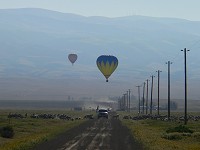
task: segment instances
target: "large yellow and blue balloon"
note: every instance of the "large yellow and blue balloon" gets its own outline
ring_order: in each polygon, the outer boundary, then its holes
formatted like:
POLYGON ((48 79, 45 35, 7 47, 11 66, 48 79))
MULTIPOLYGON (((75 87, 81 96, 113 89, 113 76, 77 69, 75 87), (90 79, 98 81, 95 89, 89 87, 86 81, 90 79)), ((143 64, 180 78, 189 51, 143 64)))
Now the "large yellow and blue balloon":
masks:
POLYGON ((117 68, 118 64, 118 59, 114 56, 106 55, 102 55, 98 57, 96 62, 97 64, 97 66, 101 72, 105 77, 106 78, 106 82, 108 82, 108 79, 115 70, 117 68))

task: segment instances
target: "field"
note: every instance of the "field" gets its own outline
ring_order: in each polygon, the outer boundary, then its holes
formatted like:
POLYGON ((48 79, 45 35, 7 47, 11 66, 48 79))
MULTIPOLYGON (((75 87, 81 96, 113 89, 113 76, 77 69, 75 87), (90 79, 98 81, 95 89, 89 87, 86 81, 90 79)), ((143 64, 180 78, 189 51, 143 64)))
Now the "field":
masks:
MULTIPOLYGON (((152 119, 143 119, 139 120, 127 119, 123 119, 122 115, 123 116, 129 115, 132 116, 136 116, 136 114, 125 113, 119 112, 121 117, 120 119, 122 120, 123 124, 129 128, 132 134, 135 138, 137 140, 144 145, 145 148, 149 150, 161 150, 159 149, 166 150, 199 150, 200 146, 200 120, 196 121, 192 120, 189 120, 186 126, 182 125, 185 123, 182 121, 167 121, 152 119), (176 132, 167 133, 166 131, 171 131, 168 129, 173 129, 176 127, 185 127, 193 131, 193 133, 186 133, 184 132, 180 133, 176 131, 176 132)), ((190 115, 200 115, 200 113, 191 112, 190 115)), ((173 113, 174 116, 181 115, 178 113, 173 113)))
POLYGON ((52 138, 59 134, 72 128, 79 125, 85 121, 84 119, 79 118, 83 118, 85 114, 92 113, 86 111, 82 112, 76 111, 61 111, 49 110, 51 111, 43 110, 16 110, 18 111, 10 110, 1 110, 0 113, 0 128, 9 125, 13 127, 15 133, 13 138, 4 138, 0 136, 0 149, 3 150, 27 150, 31 149, 34 145, 52 138), (33 114, 66 114, 71 117, 74 119, 65 120, 63 119, 51 119, 35 118, 31 118, 30 115, 33 114), (18 119, 14 118, 8 118, 8 113, 13 114, 22 114, 24 117, 27 113, 27 117, 18 119))
MULTIPOLYGON (((29 150, 39 143, 50 139, 61 133, 81 124, 85 122, 85 119, 78 119, 79 117, 82 118, 87 114, 95 114, 91 111, 79 111, 45 110, 0 110, 0 128, 4 126, 9 125, 13 127, 15 134, 13 138, 6 138, 0 137, 0 150, 29 150), (31 118, 31 114, 66 114, 74 119, 65 120, 56 118, 52 119, 35 118, 31 118), (21 114, 28 117, 19 119, 13 118, 8 118, 8 114, 16 114, 21 114)), ((144 119, 134 120, 133 118, 138 116, 135 112, 130 113, 126 112, 118 112, 120 115, 120 119, 125 127, 126 125, 130 130, 135 139, 144 145, 145 149, 152 150, 175 150, 199 150, 200 144, 200 118, 196 121, 190 119, 186 127, 194 132, 192 133, 185 132, 181 133, 177 132, 172 132, 168 133, 167 131, 174 128, 184 124, 184 122, 179 120, 173 121, 166 121, 158 119, 144 119), (132 118, 133 119, 123 119, 124 115, 132 118)), ((200 112, 190 112, 188 116, 200 116, 200 112)), ((174 112, 170 115, 179 117, 183 114, 179 112, 174 112)), ((160 115, 164 116, 166 113, 160 115)))

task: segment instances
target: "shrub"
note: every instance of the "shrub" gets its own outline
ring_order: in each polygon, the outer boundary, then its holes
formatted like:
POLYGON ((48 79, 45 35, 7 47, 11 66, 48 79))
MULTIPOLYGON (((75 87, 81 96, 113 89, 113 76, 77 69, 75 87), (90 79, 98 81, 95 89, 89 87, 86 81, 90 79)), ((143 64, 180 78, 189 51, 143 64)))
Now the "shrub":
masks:
POLYGON ((176 132, 172 133, 165 134, 161 137, 169 140, 181 140, 182 138, 181 134, 176 132))
POLYGON ((182 133, 182 137, 183 136, 191 137, 192 133, 184 133, 186 132, 182 133))
POLYGON ((193 132, 193 137, 200 140, 200 132, 195 132, 194 134, 193 132))
POLYGON ((12 138, 14 135, 14 131, 12 127, 13 126, 4 126, 6 127, 2 127, 2 129, 0 131, 1 136, 5 138, 12 138))
POLYGON ((193 131, 187 127, 183 125, 179 125, 179 126, 172 128, 167 129, 166 132, 169 133, 175 132, 184 133, 193 133, 193 131))

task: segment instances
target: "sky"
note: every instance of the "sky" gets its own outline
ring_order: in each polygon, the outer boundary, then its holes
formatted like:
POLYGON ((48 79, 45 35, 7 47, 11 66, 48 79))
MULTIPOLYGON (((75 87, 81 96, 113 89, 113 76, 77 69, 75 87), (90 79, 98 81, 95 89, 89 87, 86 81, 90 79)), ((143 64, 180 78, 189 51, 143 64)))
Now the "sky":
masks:
POLYGON ((86 16, 96 16, 115 17, 135 15, 149 16, 156 17, 165 17, 180 18, 195 21, 200 21, 200 10, 199 8, 200 4, 200 0, 0 0, 0 9, 17 8, 40 8, 57 11, 67 13, 72 13, 81 15, 86 16))

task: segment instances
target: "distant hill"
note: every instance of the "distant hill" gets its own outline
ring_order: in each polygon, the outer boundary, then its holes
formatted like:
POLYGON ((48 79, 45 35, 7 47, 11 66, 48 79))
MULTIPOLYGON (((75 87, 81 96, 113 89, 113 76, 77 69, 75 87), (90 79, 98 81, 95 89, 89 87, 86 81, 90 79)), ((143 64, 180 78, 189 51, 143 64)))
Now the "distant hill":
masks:
POLYGON ((169 60, 173 61, 172 72, 172 79, 179 80, 183 78, 183 54, 180 50, 186 47, 191 49, 188 62, 190 71, 189 78, 200 80, 200 76, 196 75, 200 73, 199 67, 200 61, 199 57, 200 53, 200 22, 173 18, 159 18, 140 16, 131 16, 114 18, 98 17, 86 17, 73 14, 62 13, 48 10, 31 8, 22 9, 5 9, 0 10, 0 74, 1 78, 17 78, 56 79, 85 80, 98 81, 103 82, 104 79, 96 66, 96 60, 98 56, 103 54, 114 55, 119 59, 119 65, 116 71, 110 79, 116 82, 141 82, 147 78, 158 69, 163 70, 163 78, 167 78, 167 65, 164 63, 169 60), (78 59, 73 68, 67 58, 69 53, 78 53, 78 59))

